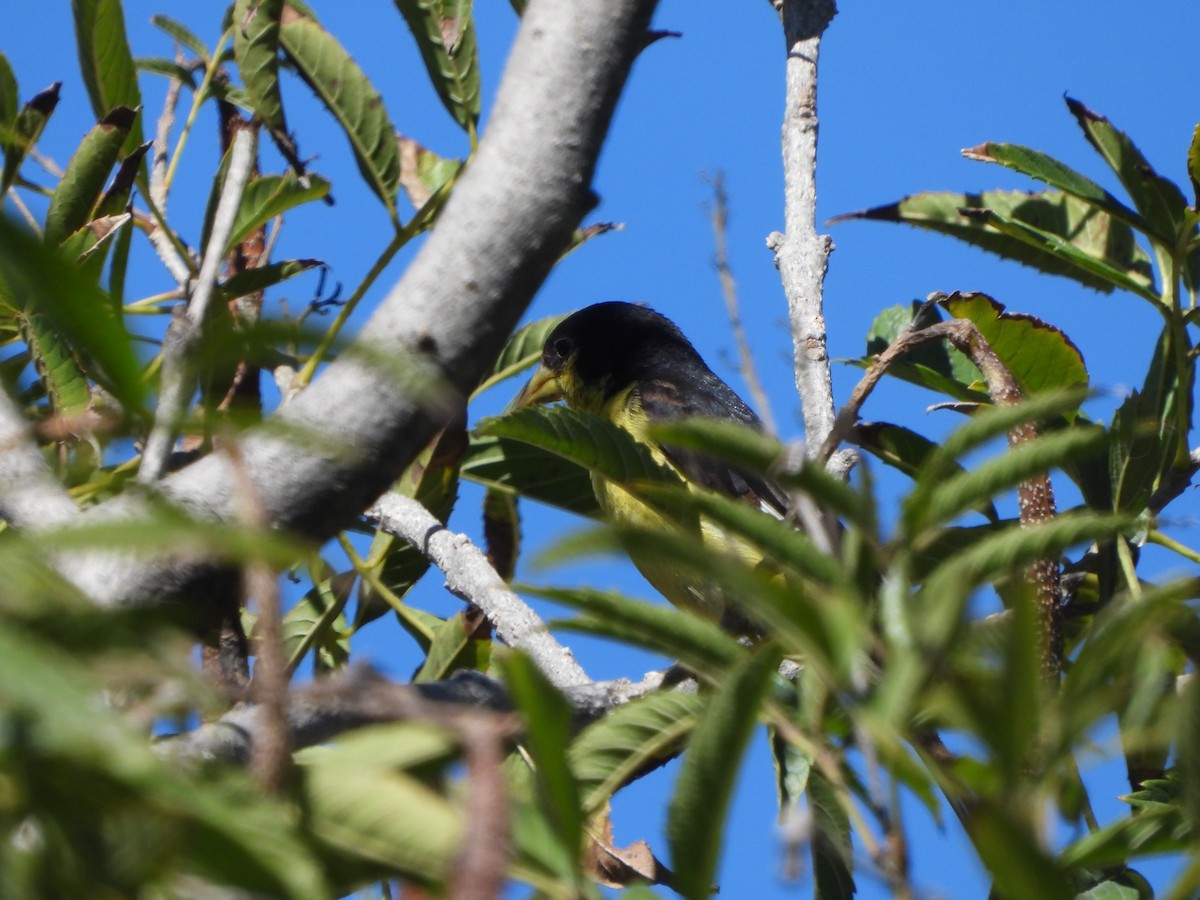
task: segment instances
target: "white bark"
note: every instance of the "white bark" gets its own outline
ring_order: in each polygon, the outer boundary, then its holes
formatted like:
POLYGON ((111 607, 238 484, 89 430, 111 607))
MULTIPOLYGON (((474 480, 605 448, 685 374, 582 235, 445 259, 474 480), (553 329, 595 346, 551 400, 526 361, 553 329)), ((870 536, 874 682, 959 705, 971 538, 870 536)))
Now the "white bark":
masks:
MULTIPOLYGON (((366 325, 361 339, 297 398, 242 443, 247 470, 274 526, 317 541, 328 538, 366 508, 405 468, 482 377, 594 200, 589 184, 621 88, 646 35, 655 0, 532 0, 526 9, 487 130, 471 165, 459 181, 433 233, 411 266, 366 325), (414 389, 414 384, 435 380, 437 391, 414 389)), ((103 605, 158 605, 168 593, 194 591, 215 568, 211 561, 98 553, 70 557, 62 569, 73 581, 103 605)), ((163 495, 203 518, 231 521, 229 460, 216 453, 158 482, 163 495)), ((101 506, 84 518, 93 521, 136 514, 141 502, 127 495, 101 506)))

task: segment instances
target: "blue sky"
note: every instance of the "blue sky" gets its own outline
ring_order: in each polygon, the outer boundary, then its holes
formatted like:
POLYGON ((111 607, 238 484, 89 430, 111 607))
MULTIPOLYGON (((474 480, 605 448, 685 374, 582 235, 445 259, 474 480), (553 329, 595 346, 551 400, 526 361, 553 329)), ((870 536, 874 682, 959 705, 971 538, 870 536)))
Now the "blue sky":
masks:
MULTIPOLYGON (((1026 180, 960 157, 959 150, 992 139, 1043 149, 1116 189, 1065 108, 1064 93, 1082 101, 1128 132, 1162 174, 1186 185, 1185 154, 1198 114, 1195 66, 1200 4, 1187 0, 1134 3, 929 1, 920 3, 846 2, 823 42, 820 74, 819 217, 823 219, 929 189, 1033 188, 1026 180)), ((747 330, 784 437, 801 437, 784 302, 765 236, 782 226, 782 175, 779 151, 785 45, 768 0, 663 0, 655 25, 684 35, 653 44, 638 61, 603 155, 595 186, 602 200, 591 220, 622 222, 624 229, 596 239, 559 265, 529 310, 534 318, 608 299, 644 300, 677 321, 717 371, 741 389, 715 270, 706 175, 723 171, 730 199, 729 250, 747 330)), ((925 233, 884 224, 848 222, 828 228, 836 244, 825 289, 830 355, 856 357, 877 311, 940 290, 985 290, 1013 309, 1038 315, 1061 327, 1081 349, 1099 393, 1090 408, 1105 420, 1123 388, 1141 381, 1159 321, 1148 305, 1125 296, 1105 297, 925 233)), ((316 171, 335 178, 336 206, 315 205, 289 219, 277 256, 321 256, 348 292, 388 240, 387 216, 357 180, 346 144, 303 86, 294 81, 285 86, 290 123, 316 171)), ((347 46, 381 91, 397 128, 446 156, 465 155, 467 142, 433 95, 401 18, 386 0, 335 3, 312 0, 325 25, 347 46)), ((65 81, 63 99, 42 144, 62 165, 91 120, 75 60, 67 0, 9 4, 0 43, 18 75, 23 100, 55 80, 65 81)), ((770 766, 760 740, 752 754, 736 802, 721 881, 724 898, 791 896, 808 888, 780 883, 770 766)), ((911 813, 915 884, 926 896, 984 896, 987 878, 972 864, 952 820, 941 834, 918 810, 911 813)), ((135 55, 171 55, 170 41, 147 23, 154 11, 172 15, 212 44, 217 38, 222 4, 135 0, 125 5, 135 55)), ((211 117, 198 125, 170 211, 175 226, 195 240, 215 151, 211 117)), ((671 769, 648 779, 615 804, 618 842, 645 838, 665 853, 661 829, 671 769)), ((507 1, 477 2, 486 115, 517 22, 507 1)), ((926 414, 931 398, 906 387, 884 386, 865 412, 936 435, 951 425, 946 413, 926 414)), ((610 645, 567 637, 594 677, 634 676, 661 662, 610 645)), ((522 570, 521 578, 545 583, 582 581, 648 595, 628 567, 596 564, 565 571, 522 570)), ((398 632, 380 627, 358 648, 384 668, 403 675, 417 662, 414 650, 398 632)), ((533 550, 572 522, 529 505, 525 509, 525 545, 533 550)), ((1123 784, 1121 767, 1107 766, 1092 783, 1103 815, 1117 815, 1123 784)), ((130 294, 152 294, 172 287, 165 272, 150 259, 130 294)), ((414 600, 439 612, 455 609, 436 578, 428 578, 414 600)), ((365 301, 358 325, 412 256, 403 252, 365 301)), ((469 532, 477 530, 477 497, 467 492, 452 524, 469 532)), ((1178 503, 1181 540, 1195 544, 1197 502, 1178 503)), ((162 80, 142 79, 148 116, 161 108, 162 80)), ((835 365, 835 392, 844 400, 858 370, 835 365)), ((316 286, 312 279, 289 288, 295 309, 316 286)), ((881 884, 862 876, 860 897, 886 896, 881 884)), ((494 413, 512 392, 502 387, 479 411, 494 413)), ((1158 884, 1173 865, 1146 868, 1158 884)))

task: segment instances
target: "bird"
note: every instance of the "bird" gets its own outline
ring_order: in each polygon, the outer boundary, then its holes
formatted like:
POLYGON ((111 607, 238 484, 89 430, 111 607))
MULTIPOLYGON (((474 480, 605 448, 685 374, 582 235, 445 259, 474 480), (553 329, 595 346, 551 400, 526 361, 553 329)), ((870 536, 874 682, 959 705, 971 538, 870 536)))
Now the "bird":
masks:
MULTIPOLYGON (((564 401, 569 407, 601 417, 623 429, 649 448, 654 458, 674 469, 691 489, 708 490, 733 497, 783 519, 787 510, 786 493, 766 478, 697 451, 656 442, 647 426, 699 417, 734 422, 762 433, 763 423, 747 403, 710 368, 674 321, 645 305, 611 300, 588 306, 566 317, 546 338, 538 368, 514 401, 513 407, 564 401)), ((649 583, 674 605, 722 622, 730 630, 747 631, 747 620, 711 587, 659 557, 638 553, 636 545, 630 548, 631 559, 649 583)), ((594 472, 591 481, 603 517, 616 524, 648 529, 664 528, 666 520, 634 495, 594 472)), ((731 550, 751 566, 757 563, 744 543, 730 538, 709 522, 700 523, 705 546, 731 550)))

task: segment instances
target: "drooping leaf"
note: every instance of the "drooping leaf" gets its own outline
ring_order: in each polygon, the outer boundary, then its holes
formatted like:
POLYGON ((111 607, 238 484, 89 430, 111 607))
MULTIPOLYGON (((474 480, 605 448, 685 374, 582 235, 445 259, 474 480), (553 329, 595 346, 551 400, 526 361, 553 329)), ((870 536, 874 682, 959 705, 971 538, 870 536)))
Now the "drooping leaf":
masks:
POLYGON ((812 816, 813 831, 811 845, 815 891, 814 897, 818 900, 853 900, 856 888, 853 872, 853 852, 848 815, 837 798, 838 789, 818 770, 813 770, 809 777, 806 791, 812 816))
POLYGON ((1036 149, 1012 144, 988 142, 975 147, 961 151, 966 158, 987 162, 993 162, 1041 181, 1052 187, 1095 205, 1107 213, 1140 230, 1146 231, 1149 227, 1143 218, 1098 184, 1060 161, 1036 149))
POLYGON ((22 311, 15 314, 18 326, 42 385, 54 411, 69 417, 78 415, 88 408, 91 398, 90 388, 83 367, 70 346, 58 330, 52 327, 47 317, 35 311, 22 311))
POLYGON ((707 701, 698 694, 664 689, 618 707, 583 730, 570 747, 569 758, 574 773, 579 782, 584 812, 589 815, 600 809, 612 795, 634 777, 664 762, 682 750, 707 701))
POLYGON ((667 829, 677 890, 687 900, 707 900, 712 889, 719 861, 727 811, 741 760, 778 663, 778 654, 768 645, 749 655, 731 671, 714 693, 691 738, 669 807, 667 829))
POLYGON ((1188 153, 1188 169, 1197 208, 1200 208, 1200 123, 1194 130, 1191 144, 1188 153))
POLYGON ((227 303, 235 299, 265 290, 304 272, 326 264, 322 261, 317 259, 290 259, 267 264, 267 265, 235 273, 219 285, 214 295, 219 302, 227 303))
POLYGON ((86 135, 69 162, 63 176, 54 192, 46 215, 45 238, 49 245, 59 245, 66 237, 85 225, 91 218, 109 175, 117 161, 123 145, 136 119, 137 111, 124 107, 117 107, 86 135))
POLYGON ((1088 373, 1080 351, 1061 330, 1030 315, 1006 311, 1003 305, 983 293, 955 293, 941 302, 952 316, 971 320, 1014 377, 1024 393, 1035 393, 1050 388, 1087 388, 1088 373))
POLYGON ((210 53, 206 45, 189 29, 177 20, 162 14, 156 14, 151 17, 151 23, 166 33, 181 45, 189 49, 201 60, 206 61, 210 59, 210 53))
POLYGON ((395 138, 395 131, 380 94, 338 41, 313 19, 303 16, 290 5, 283 9, 279 43, 302 77, 316 93, 341 126, 350 143, 360 171, 372 191, 378 196, 393 219, 396 214, 396 197, 400 175, 399 154, 395 138))
POLYGON ((462 168, 462 160, 442 157, 413 140, 402 135, 397 135, 400 163, 400 183, 415 210, 421 210, 437 192, 456 177, 462 168))
MULTIPOLYGON (((121 0, 71 0, 79 61, 83 78, 95 116, 102 121, 116 107, 125 107, 140 113, 141 101, 136 72, 127 37, 121 0)), ((130 153, 143 142, 140 114, 131 124, 124 140, 124 153, 130 153)))
MULTIPOLYGON (((282 175, 264 175, 251 178, 246 184, 227 248, 232 248, 277 216, 302 204, 327 197, 330 190, 330 183, 310 172, 302 178, 291 170, 282 175)), ((213 184, 202 230, 201 247, 207 248, 213 220, 224 183, 226 160, 213 184)))
POLYGON ((480 76, 472 7, 469 0, 394 0, 413 34, 433 85, 444 106, 457 123, 465 129, 473 128, 480 115, 480 76))
POLYGON ((423 722, 408 722, 362 730, 342 737, 331 747, 311 748, 296 755, 302 775, 306 811, 316 837, 351 857, 397 868, 422 880, 444 880, 458 851, 465 825, 461 810, 419 776, 435 763, 443 767, 453 760, 454 747, 443 732, 423 722))
POLYGON ((0 51, 0 126, 11 128, 15 124, 19 111, 18 88, 15 76, 6 56, 0 51))
POLYGON ((574 711, 569 701, 550 683, 546 677, 524 654, 514 653, 503 658, 502 667, 509 693, 520 712, 525 727, 521 741, 532 757, 534 778, 539 789, 538 794, 553 825, 557 839, 572 858, 577 855, 582 844, 584 819, 580 799, 579 787, 569 764, 566 751, 570 740, 574 711))
POLYGON ((141 369, 122 321, 115 313, 108 298, 88 274, 22 229, 0 216, 0 277, 11 295, 24 297, 30 310, 45 316, 87 363, 90 373, 122 403, 128 412, 142 410, 145 386, 141 378, 141 369))
MULTIPOLYGON (((855 426, 850 438, 855 445, 869 452, 884 462, 915 479, 938 445, 921 435, 902 426, 880 422, 862 422, 855 426)), ((998 514, 993 503, 988 500, 974 507, 993 522, 998 521, 998 514)), ((953 473, 963 472, 962 467, 954 463, 953 473)))
POLYGON ((279 56, 281 19, 285 0, 237 0, 234 7, 234 57, 253 108, 284 156, 295 171, 302 174, 304 166, 293 140, 288 132, 279 81, 279 56))
POLYGON ((3 172, 0 176, 0 196, 5 193, 15 180, 18 170, 28 151, 35 145, 58 101, 61 82, 56 82, 49 88, 34 96, 22 109, 13 123, 11 130, 18 141, 4 141, 4 163, 3 172))
POLYGON ((294 672, 305 655, 315 648, 318 654, 316 670, 329 671, 344 665, 349 658, 350 647, 346 634, 347 628, 343 613, 355 581, 355 573, 351 571, 334 575, 314 585, 282 619, 282 636, 283 650, 288 659, 288 671, 294 672))
POLYGON ((463 461, 462 477, 509 495, 515 494, 548 504, 582 516, 598 517, 599 510, 589 473, 587 469, 552 452, 518 440, 486 436, 473 432, 470 438, 470 445, 463 461))
POLYGON ((974 194, 935 192, 913 195, 893 204, 840 216, 835 220, 864 219, 905 223, 946 234, 1002 257, 1026 264, 1046 273, 1065 276, 1104 293, 1118 286, 1151 297, 1155 296, 1150 259, 1137 245, 1129 226, 1069 194, 1053 191, 1035 193, 1008 191, 993 191, 974 194), (976 215, 963 215, 961 210, 981 210, 976 215))
POLYGON ((551 452, 601 475, 618 485, 638 481, 681 483, 672 471, 655 461, 649 449, 625 430, 599 417, 563 406, 521 408, 502 417, 483 420, 476 430, 483 435, 521 441, 551 452))
POLYGON ((450 677, 454 672, 464 669, 484 671, 488 668, 491 657, 490 623, 475 609, 472 614, 457 612, 438 626, 435 632, 424 662, 414 677, 413 682, 437 681, 450 677))
POLYGON ((1186 211, 1187 201, 1174 183, 1159 176, 1141 152, 1125 133, 1114 127, 1106 118, 1091 110, 1077 100, 1066 96, 1067 106, 1083 131, 1086 138, 1110 166, 1159 240, 1169 247, 1174 246, 1186 211))
POLYGON ((556 623, 554 627, 605 635, 641 646, 674 660, 696 672, 702 677, 715 675, 740 658, 744 652, 735 639, 714 623, 694 615, 671 608, 630 599, 615 593, 589 589, 545 588, 522 586, 521 591, 581 610, 585 614, 580 618, 556 623))
MULTIPOLYGON (((888 374, 965 402, 986 402, 988 396, 976 385, 982 385, 982 375, 969 357, 946 342, 926 342, 915 347, 889 367, 888 374)), ((867 335, 866 348, 867 356, 857 363, 862 367, 866 367, 910 327, 923 328, 943 321, 936 304, 914 302, 910 305, 898 305, 884 310, 875 318, 867 335)))

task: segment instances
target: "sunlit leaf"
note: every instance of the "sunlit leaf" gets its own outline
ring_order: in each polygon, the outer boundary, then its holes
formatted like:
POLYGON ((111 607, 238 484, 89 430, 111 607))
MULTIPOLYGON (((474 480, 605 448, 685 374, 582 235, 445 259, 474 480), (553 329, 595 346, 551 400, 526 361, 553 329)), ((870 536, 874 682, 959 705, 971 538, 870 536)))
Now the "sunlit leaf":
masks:
POLYGON ((161 14, 156 14, 151 17, 151 23, 169 35, 182 46, 188 48, 201 60, 209 60, 210 52, 204 43, 189 29, 181 23, 171 17, 161 14))
POLYGON ((472 433, 469 448, 463 460, 462 477, 504 493, 524 496, 583 516, 596 517, 600 513, 588 470, 548 450, 514 439, 493 437, 472 433))
POLYGON ((56 245, 89 221, 137 115, 135 110, 118 106, 86 135, 69 162, 63 176, 53 194, 46 217, 45 238, 48 244, 56 245))
POLYGON ((469 0, 395 0, 395 5, 404 17, 414 36, 431 81, 446 109, 460 126, 470 129, 478 121, 480 110, 480 77, 472 6, 469 0))
POLYGON ((569 753, 572 769, 580 784, 584 810, 589 814, 601 808, 608 798, 635 776, 662 763, 682 750, 707 700, 697 694, 663 689, 617 708, 586 728, 572 744, 569 753))
MULTIPOLYGON (((862 422, 855 426, 850 438, 855 445, 869 452, 884 462, 911 477, 915 478, 937 448, 937 444, 921 435, 902 426, 879 422, 862 422)), ((990 499, 974 507, 991 521, 999 519, 994 505, 990 499)), ((955 462, 950 469, 953 474, 964 470, 955 462)))
POLYGON ((1060 329, 1030 315, 1006 311, 1003 305, 982 293, 955 293, 941 302, 952 316, 972 321, 1015 379, 1023 392, 1033 393, 1050 388, 1087 387, 1088 373, 1080 351, 1060 329))
POLYGON ((1110 166, 1132 198, 1136 207, 1149 224, 1156 236, 1168 247, 1174 246, 1187 204, 1182 194, 1174 183, 1159 176, 1141 152, 1125 133, 1116 128, 1105 118, 1073 98, 1065 97, 1068 107, 1083 131, 1086 138, 1110 166))
POLYGON ((6 192, 15 179, 20 166, 27 153, 37 142, 50 116, 58 102, 61 82, 57 82, 49 88, 34 96, 21 110, 12 126, 12 131, 19 141, 4 140, 4 165, 3 172, 0 176, 0 194, 6 192))
POLYGON ((400 162, 400 183, 414 208, 420 211, 436 193, 457 177, 463 166, 462 160, 444 158, 409 138, 397 134, 400 162))
POLYGON ((741 760, 779 660, 777 653, 767 646, 748 656, 731 671, 714 693, 691 738, 669 807, 667 829, 677 890, 688 900, 707 900, 714 884, 728 808, 741 760))
POLYGON ((400 173, 399 155, 395 139, 395 130, 379 93, 338 41, 315 21, 296 12, 293 7, 287 6, 283 10, 280 43, 297 70, 322 101, 341 126, 351 144, 359 169, 371 190, 377 195, 393 219, 400 173))
POLYGON ((1155 297, 1150 260, 1138 245, 1129 226, 1069 194, 1053 191, 1038 193, 1003 191, 975 193, 933 192, 914 195, 892 204, 845 215, 837 219, 867 219, 904 223, 943 233, 998 255, 1034 267, 1046 273, 1066 276, 1105 293, 1119 286, 1146 296, 1155 297), (977 215, 963 215, 962 210, 981 210, 977 215))
MULTIPOLYGON (((102 121, 116 107, 125 107, 139 113, 142 104, 135 67, 128 43, 121 0, 71 0, 79 62, 84 82, 95 116, 102 121)), ((124 140, 124 152, 129 153, 143 142, 141 121, 139 115, 131 123, 124 140)))

